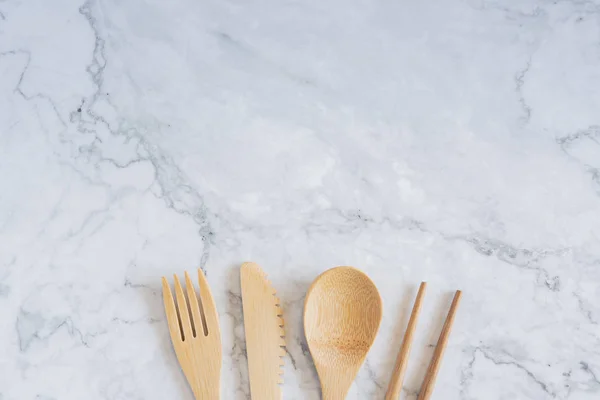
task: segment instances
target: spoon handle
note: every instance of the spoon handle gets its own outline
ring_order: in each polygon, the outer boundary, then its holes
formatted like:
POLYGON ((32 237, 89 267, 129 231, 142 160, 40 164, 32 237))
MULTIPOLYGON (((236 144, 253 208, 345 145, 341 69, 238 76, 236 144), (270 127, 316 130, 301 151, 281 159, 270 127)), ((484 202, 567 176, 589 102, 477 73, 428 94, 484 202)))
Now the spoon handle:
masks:
POLYGON ((401 390, 412 343, 413 334, 415 330, 426 287, 426 282, 422 282, 419 288, 402 343, 401 348, 399 352, 386 395, 385 400, 397 400, 401 390))
POLYGON ((346 397, 349 388, 345 388, 341 386, 336 386, 332 385, 328 386, 322 387, 322 400, 344 400, 346 397))
POLYGON ((434 384, 449 336, 454 320, 456 311, 461 298, 462 292, 459 290, 456 292, 436 346, 434 354, 421 387, 418 400, 429 400, 433 391, 434 384))

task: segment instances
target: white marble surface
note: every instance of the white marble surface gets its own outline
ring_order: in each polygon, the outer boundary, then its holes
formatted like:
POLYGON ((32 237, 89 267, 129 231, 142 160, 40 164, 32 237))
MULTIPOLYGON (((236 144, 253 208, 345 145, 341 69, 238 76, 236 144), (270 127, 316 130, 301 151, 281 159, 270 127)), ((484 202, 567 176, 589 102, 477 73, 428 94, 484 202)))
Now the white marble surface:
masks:
POLYGON ((1 0, 0 5, 0 400, 139 399, 192 399, 170 346, 161 303, 160 276, 202 266, 207 272, 220 311, 224 350, 223 399, 249 399, 238 273, 241 261, 258 261, 270 275, 284 303, 289 345, 283 391, 285 399, 320 399, 319 384, 301 332, 302 299, 310 282, 321 272, 336 265, 355 265, 368 273, 380 290, 386 307, 379 335, 348 399, 382 399, 416 287, 422 279, 430 283, 404 389, 404 398, 414 399, 454 289, 464 289, 464 296, 433 398, 446 400, 515 399, 599 399, 600 383, 600 1, 357 1, 129 1, 1 0))

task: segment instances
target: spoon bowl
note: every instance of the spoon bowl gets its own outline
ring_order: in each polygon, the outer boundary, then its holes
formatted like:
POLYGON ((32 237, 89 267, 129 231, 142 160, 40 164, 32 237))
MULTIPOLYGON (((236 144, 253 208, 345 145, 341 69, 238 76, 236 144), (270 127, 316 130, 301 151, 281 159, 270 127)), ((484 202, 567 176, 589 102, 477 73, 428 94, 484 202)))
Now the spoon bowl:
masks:
POLYGON ((382 316, 382 302, 378 291, 373 282, 363 272, 351 267, 336 267, 321 274, 311 285, 306 296, 304 311, 304 328, 307 341, 322 386, 323 400, 343 400, 364 361, 377 333, 382 316))

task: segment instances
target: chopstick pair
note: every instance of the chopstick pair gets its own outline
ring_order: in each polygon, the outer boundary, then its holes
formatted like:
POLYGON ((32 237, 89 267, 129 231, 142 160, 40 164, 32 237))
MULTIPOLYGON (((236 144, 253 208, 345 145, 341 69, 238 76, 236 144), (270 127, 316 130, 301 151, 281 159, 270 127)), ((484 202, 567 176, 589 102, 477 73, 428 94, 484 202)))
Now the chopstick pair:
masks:
MULTIPOLYGON (((407 327, 391 378, 385 400, 397 400, 401 390, 406 369, 414 332, 421 307, 427 284, 423 281, 419 288, 407 327)), ((426 374, 421 386, 417 400, 429 400, 432 394, 435 381, 454 320, 457 309, 461 298, 462 292, 459 290, 456 292, 442 329, 433 355, 426 374)))

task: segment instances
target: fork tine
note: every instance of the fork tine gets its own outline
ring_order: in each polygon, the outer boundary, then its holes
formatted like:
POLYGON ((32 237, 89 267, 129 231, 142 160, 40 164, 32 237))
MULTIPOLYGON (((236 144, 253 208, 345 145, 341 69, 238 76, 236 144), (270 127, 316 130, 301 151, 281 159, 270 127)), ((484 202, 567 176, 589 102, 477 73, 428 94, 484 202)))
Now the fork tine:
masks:
POLYGON ((198 337, 203 329, 202 319, 197 296, 194 286, 191 280, 187 271, 185 273, 185 279, 187 295, 193 319, 192 323, 192 327, 194 330, 194 337, 198 337))
POLYGON ((183 332, 183 339, 184 341, 192 338, 193 337, 189 314, 187 302, 181 285, 178 277, 174 274, 175 284, 175 289, 179 314, 181 320, 181 324, 183 332))
POLYGON ((171 290, 168 282, 166 278, 162 276, 163 299, 167 321, 172 341, 175 343, 182 340, 182 331, 181 333, 176 307, 171 290))
POLYGON ((216 306, 207 281, 205 276, 202 270, 198 268, 198 277, 200 292, 200 296, 204 313, 206 323, 206 327, 209 335, 212 334, 220 335, 220 331, 217 311, 216 310, 216 306))

